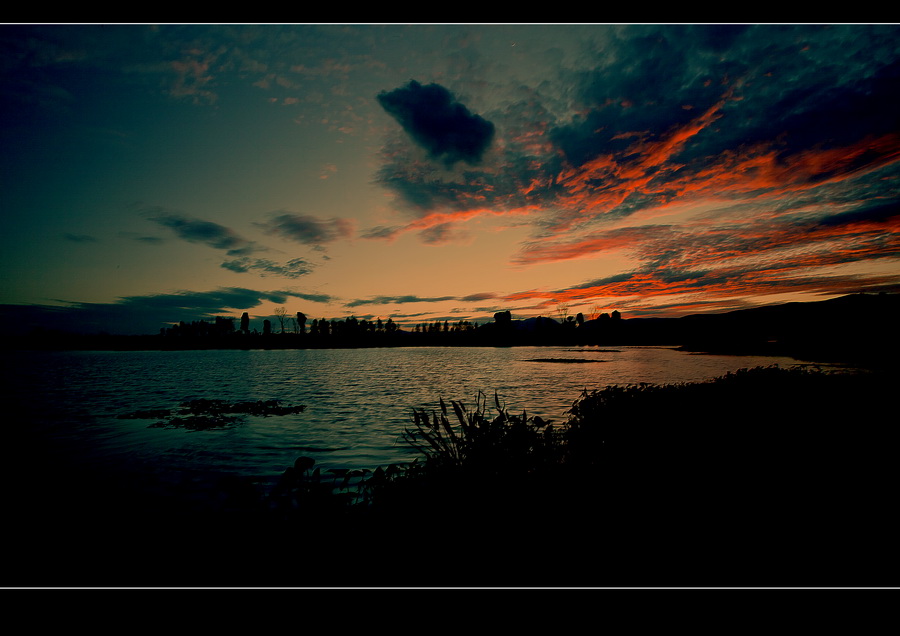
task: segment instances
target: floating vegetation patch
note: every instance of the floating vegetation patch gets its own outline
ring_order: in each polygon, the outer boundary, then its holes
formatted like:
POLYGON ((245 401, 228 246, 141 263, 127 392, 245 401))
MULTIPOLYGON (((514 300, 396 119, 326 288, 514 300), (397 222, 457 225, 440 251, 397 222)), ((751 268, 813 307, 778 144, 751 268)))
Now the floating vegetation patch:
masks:
POLYGON ((160 420, 149 426, 153 428, 184 428, 192 430, 205 430, 215 428, 225 428, 242 423, 245 415, 261 416, 265 417, 300 413, 305 409, 305 405, 283 406, 279 400, 260 400, 229 403, 223 400, 196 399, 181 403, 177 409, 159 409, 141 410, 119 415, 117 419, 151 419, 160 420))
POLYGON ((166 421, 161 421, 151 424, 149 428, 182 428, 192 430, 205 430, 219 428, 227 428, 243 422, 243 418, 236 416, 212 415, 209 416, 199 415, 184 417, 176 417, 166 421))
POLYGON ((522 361, 529 362, 560 363, 588 363, 607 362, 604 360, 570 359, 571 358, 539 358, 537 359, 527 359, 522 361))
POLYGON ((563 350, 568 352, 585 353, 621 353, 621 350, 607 349, 569 349, 563 350))
POLYGON ((126 414, 121 414, 117 416, 117 419, 156 419, 168 417, 172 414, 170 409, 152 409, 150 410, 141 410, 126 414))

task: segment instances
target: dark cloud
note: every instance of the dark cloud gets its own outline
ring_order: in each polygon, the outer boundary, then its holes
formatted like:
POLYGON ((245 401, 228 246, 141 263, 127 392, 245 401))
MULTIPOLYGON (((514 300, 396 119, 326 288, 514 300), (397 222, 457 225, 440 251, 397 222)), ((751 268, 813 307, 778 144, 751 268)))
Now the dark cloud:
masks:
POLYGON ((313 216, 289 213, 284 213, 276 216, 267 222, 258 224, 265 231, 270 234, 280 236, 289 240, 304 244, 320 247, 325 244, 344 238, 350 238, 353 233, 353 225, 349 220, 340 218, 322 219, 313 216))
POLYGON ((376 97, 384 110, 396 119, 413 140, 427 151, 432 158, 442 160, 448 167, 460 161, 472 164, 479 163, 494 137, 494 124, 478 115, 471 113, 465 105, 461 104, 449 90, 435 83, 423 85, 413 79, 407 85, 388 92, 381 93, 376 97))
POLYGON ((272 274, 292 278, 297 278, 313 272, 313 265, 304 259, 298 258, 282 263, 278 263, 265 259, 243 257, 222 263, 220 267, 239 273, 254 271, 263 275, 272 274))
MULTIPOLYGON (((467 295, 462 297, 450 296, 425 297, 416 295, 378 296, 367 299, 354 299, 344 305, 350 308, 369 305, 398 305, 414 303, 426 303, 452 301, 475 302, 500 298, 497 294, 490 292, 484 292, 467 295)), ((405 319, 428 316, 430 322, 436 319, 432 312, 404 313, 391 312, 395 319, 405 319)), ((488 311, 492 313, 499 310, 499 306, 487 309, 478 308, 474 311, 488 311)), ((459 313, 469 313, 468 310, 457 309, 452 311, 459 313)), ((450 317, 448 319, 459 320, 458 316, 454 318, 450 317)))
POLYGON ((223 262, 220 266, 223 268, 239 273, 246 273, 252 269, 252 262, 246 258, 241 259, 237 259, 230 261, 223 262))
POLYGON ((337 299, 331 295, 323 294, 316 294, 296 292, 284 292, 285 296, 292 297, 319 303, 327 303, 336 301, 337 299))
POLYGON ((688 122, 724 98, 716 125, 698 133, 671 158, 692 170, 728 151, 736 152, 760 143, 774 144, 781 156, 790 156, 816 146, 827 147, 852 143, 864 136, 896 132, 900 123, 895 105, 899 97, 896 28, 849 25, 767 25, 728 27, 709 25, 665 25, 628 28, 609 50, 618 63, 580 74, 576 91, 584 115, 552 128, 552 138, 571 164, 578 166, 602 154, 626 152, 636 135, 645 140, 653 140, 688 122))
POLYGON ((175 213, 168 213, 148 218, 153 222, 173 230, 175 234, 186 241, 205 244, 213 248, 226 251, 229 256, 240 256, 266 249, 240 236, 232 229, 213 222, 190 218, 184 215, 175 213))
POLYGON ((458 299, 465 302, 477 302, 487 300, 494 299, 498 297, 498 295, 492 292, 481 292, 467 295, 458 299))
POLYGON ((419 234, 420 239, 427 244, 437 245, 452 242, 464 241, 471 238, 471 234, 461 229, 455 223, 441 223, 422 230, 419 234))
POLYGON ((858 209, 826 216, 818 220, 815 224, 823 227, 832 226, 843 226, 863 224, 884 224, 900 216, 900 200, 869 206, 862 206, 858 209))
POLYGON ((132 239, 136 241, 148 244, 160 244, 165 241, 161 237, 151 236, 139 236, 132 239))
POLYGON ((633 272, 624 272, 599 279, 595 279, 581 284, 572 286, 570 289, 585 289, 617 284, 631 281, 637 275, 633 272))
POLYGON ((377 175, 377 182, 397 194, 402 206, 412 210, 417 216, 437 209, 464 210, 477 199, 493 189, 492 182, 484 178, 483 172, 463 171, 457 179, 449 180, 436 169, 430 169, 407 159, 395 159, 380 166, 377 175))
POLYGON ((335 300, 328 295, 281 291, 261 291, 238 287, 230 287, 204 292, 185 292, 124 297, 113 303, 70 303, 66 306, 36 305, 0 305, 0 324, 6 334, 28 333, 37 328, 68 331, 75 333, 154 334, 161 328, 182 321, 210 320, 217 316, 230 316, 232 312, 249 310, 266 302, 285 304, 291 298, 324 303, 335 300))
MULTIPOLYGON (((216 249, 225 250, 227 255, 235 257, 220 264, 221 267, 237 273, 252 272, 263 275, 275 275, 290 278, 297 278, 313 272, 314 265, 305 259, 297 258, 281 263, 262 258, 251 257, 250 254, 268 250, 268 248, 242 237, 229 228, 213 222, 190 218, 180 214, 168 213, 151 217, 150 220, 171 229, 181 238, 190 242, 201 243, 216 249)), ((290 215, 282 215, 274 220, 271 225, 266 225, 266 229, 272 233, 285 233, 295 240, 305 239, 300 242, 325 242, 333 239, 346 230, 344 224, 338 220, 316 223, 290 215)))
POLYGON ((372 239, 392 239, 404 228, 401 226, 376 226, 360 234, 361 238, 372 239))
POLYGON ((454 296, 428 297, 424 297, 413 295, 403 295, 399 296, 379 296, 369 299, 357 299, 346 303, 346 307, 353 307, 374 304, 402 304, 424 302, 438 302, 458 299, 454 296))

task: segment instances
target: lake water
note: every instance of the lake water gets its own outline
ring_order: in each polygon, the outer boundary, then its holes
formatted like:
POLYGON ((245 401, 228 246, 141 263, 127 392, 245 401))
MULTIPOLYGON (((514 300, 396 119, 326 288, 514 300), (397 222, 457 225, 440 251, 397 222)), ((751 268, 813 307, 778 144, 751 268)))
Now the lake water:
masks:
POLYGON ((599 389, 612 384, 689 382, 709 379, 741 368, 777 364, 788 368, 800 362, 791 358, 689 354, 666 347, 573 348, 569 347, 429 348, 85 352, 5 352, 2 357, 8 413, 19 413, 8 425, 28 434, 36 459, 46 449, 86 463, 166 474, 187 471, 205 471, 248 476, 264 482, 275 479, 300 456, 311 456, 321 468, 372 468, 412 460, 417 454, 401 439, 414 408, 438 409, 438 399, 462 401, 471 408, 479 391, 493 397, 495 390, 512 413, 526 412, 559 422, 584 389, 599 389), (302 413, 280 416, 247 416, 243 422, 227 428, 202 430, 153 427, 155 420, 118 418, 138 410, 176 408, 181 402, 201 398, 233 402, 277 399, 286 405, 306 405, 302 413), (588 360, 579 364, 539 361, 546 358, 588 360))

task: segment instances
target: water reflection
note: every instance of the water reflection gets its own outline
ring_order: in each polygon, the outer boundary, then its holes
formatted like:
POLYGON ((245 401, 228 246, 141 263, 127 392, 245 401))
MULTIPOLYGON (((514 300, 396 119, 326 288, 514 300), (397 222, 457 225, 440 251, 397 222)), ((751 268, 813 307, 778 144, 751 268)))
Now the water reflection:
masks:
POLYGON ((523 411, 559 422, 580 392, 613 384, 690 382, 711 378, 740 368, 777 364, 790 367, 799 361, 782 357, 693 355, 666 347, 590 347, 418 348, 352 349, 13 353, 5 363, 7 369, 17 369, 7 380, 10 393, 34 430, 51 434, 54 443, 90 458, 171 469, 223 470, 245 475, 278 475, 301 454, 311 456, 324 468, 368 468, 411 460, 414 454, 399 437, 414 409, 434 409, 439 398, 473 403, 478 392, 498 393, 511 411, 523 411), (200 399, 235 401, 276 399, 306 406, 305 412, 278 417, 250 416, 240 425, 221 430, 186 430, 153 428, 150 421, 116 419, 123 412, 174 407, 183 401, 200 399), (590 360, 576 365, 565 360, 590 360))

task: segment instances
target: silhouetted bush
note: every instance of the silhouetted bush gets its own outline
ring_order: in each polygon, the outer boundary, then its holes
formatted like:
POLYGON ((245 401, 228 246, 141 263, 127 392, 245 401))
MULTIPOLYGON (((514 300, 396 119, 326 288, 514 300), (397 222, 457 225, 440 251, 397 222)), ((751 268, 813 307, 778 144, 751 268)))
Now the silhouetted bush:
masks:
POLYGON ((592 519, 623 519, 646 528, 680 519, 682 530, 705 522, 744 523, 750 528, 771 522, 773 515, 790 524, 832 523, 843 514, 880 514, 879 498, 888 496, 884 486, 898 477, 893 458, 897 450, 898 430, 892 418, 890 379, 881 374, 824 372, 817 369, 768 367, 742 370, 705 382, 662 385, 644 384, 613 386, 585 393, 574 402, 564 425, 553 426, 534 417, 510 415, 495 396, 496 414, 491 415, 483 398, 468 412, 460 402, 441 403, 439 412, 416 411, 404 437, 424 455, 414 470, 395 471, 393 479, 384 479, 367 503, 376 511, 412 509, 419 515, 435 515, 450 519, 523 521, 551 517, 562 523, 592 519))

